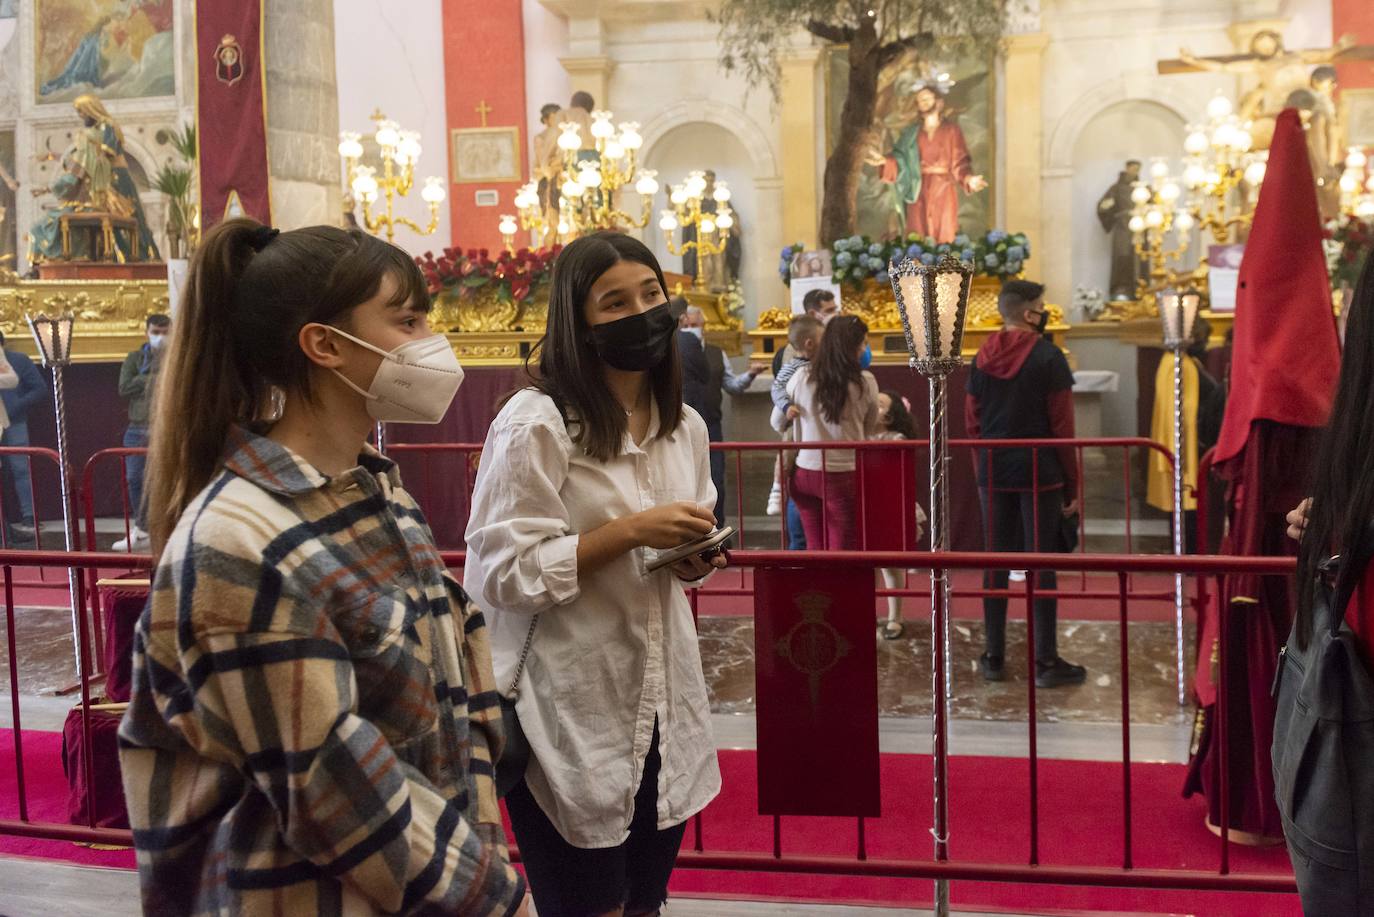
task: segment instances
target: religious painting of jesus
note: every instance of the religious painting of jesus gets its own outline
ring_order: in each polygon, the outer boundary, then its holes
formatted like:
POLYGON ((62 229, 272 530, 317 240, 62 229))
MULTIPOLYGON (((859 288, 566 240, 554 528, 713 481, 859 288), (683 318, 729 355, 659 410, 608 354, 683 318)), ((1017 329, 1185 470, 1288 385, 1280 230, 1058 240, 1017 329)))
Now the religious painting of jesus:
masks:
MULTIPOLYGON (((880 74, 874 124, 866 141, 865 164, 856 193, 856 233, 882 239, 912 233, 949 243, 959 235, 980 235, 989 230, 993 212, 993 82, 987 62, 975 60, 931 60, 909 50, 880 74)), ((848 64, 844 49, 833 49, 828 58, 828 78, 830 87, 844 87, 848 64)), ((831 146, 835 143, 844 93, 833 91, 828 94, 828 129, 831 146)))
POLYGON ((105 101, 175 95, 173 23, 174 0, 34 0, 35 102, 42 104, 68 102, 85 93, 94 93, 105 101))

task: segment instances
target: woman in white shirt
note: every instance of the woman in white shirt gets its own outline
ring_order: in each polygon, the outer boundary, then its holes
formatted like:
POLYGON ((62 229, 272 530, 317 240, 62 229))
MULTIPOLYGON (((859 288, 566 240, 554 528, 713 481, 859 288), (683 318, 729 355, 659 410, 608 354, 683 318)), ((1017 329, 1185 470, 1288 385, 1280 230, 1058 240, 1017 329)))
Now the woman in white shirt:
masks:
MULTIPOLYGON (((788 395, 797 412, 795 422, 800 424, 800 442, 858 441, 872 438, 880 431, 877 382, 873 374, 861 368, 860 361, 865 350, 868 327, 854 315, 838 315, 827 324, 817 359, 801 367, 788 382, 788 395)), ((800 512, 808 546, 814 549, 849 550, 857 548, 855 451, 803 449, 798 452, 792 494, 800 512)))
POLYGON ((694 624, 684 587, 698 582, 726 560, 694 558, 650 574, 646 568, 656 554, 712 531, 716 496, 710 475, 707 430, 698 414, 682 404, 676 325, 659 265, 643 243, 619 233, 597 233, 572 242, 554 263, 547 333, 539 346, 531 386, 512 396, 491 426, 476 481, 467 544, 466 586, 491 616, 496 679, 503 692, 515 693, 518 718, 532 750, 526 770, 505 799, 538 910, 543 917, 657 914, 688 819, 719 793, 720 781, 694 624))

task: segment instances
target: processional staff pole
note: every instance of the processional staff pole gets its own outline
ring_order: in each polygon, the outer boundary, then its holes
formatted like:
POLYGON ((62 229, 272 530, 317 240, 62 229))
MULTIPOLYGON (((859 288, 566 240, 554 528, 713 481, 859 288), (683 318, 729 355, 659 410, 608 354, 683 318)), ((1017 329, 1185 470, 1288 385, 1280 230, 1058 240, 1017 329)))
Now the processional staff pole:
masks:
MULTIPOLYGON (((70 350, 74 321, 73 313, 69 312, 56 317, 26 315, 26 320, 35 341, 43 367, 51 369, 55 412, 57 449, 59 457, 59 471, 66 552, 74 552, 77 548, 76 517, 73 504, 63 371, 71 362, 70 350)), ((73 567, 68 567, 68 574, 75 658, 78 674, 84 685, 87 669, 84 648, 86 644, 78 601, 78 571, 73 567)))
POLYGON ((379 453, 385 453, 386 449, 386 424, 379 420, 375 425, 375 444, 376 448, 379 453))
MULTIPOLYGON (((971 284, 972 268, 948 254, 935 266, 904 258, 890 266, 890 275, 910 356, 909 365, 927 378, 929 391, 930 455, 930 511, 931 551, 944 553, 949 547, 949 526, 947 410, 947 377, 961 366, 962 333, 971 284)), ((937 862, 947 861, 949 837, 948 800, 949 709, 951 693, 950 600, 947 570, 931 567, 932 682, 934 774, 932 831, 937 862)), ((950 910, 949 880, 935 880, 934 913, 938 917, 948 917, 950 910)))
MULTIPOLYGON (((1173 437, 1174 451, 1173 474, 1173 532, 1174 554, 1182 557, 1185 548, 1184 527, 1184 478, 1187 444, 1184 437, 1184 417, 1183 364, 1186 354, 1186 345, 1191 340, 1200 298, 1196 292, 1165 290, 1157 293, 1157 302, 1163 327, 1165 347, 1173 352, 1173 437)), ((1181 572, 1175 574, 1175 599, 1177 698, 1179 706, 1186 704, 1186 683, 1184 653, 1184 578, 1181 572)))

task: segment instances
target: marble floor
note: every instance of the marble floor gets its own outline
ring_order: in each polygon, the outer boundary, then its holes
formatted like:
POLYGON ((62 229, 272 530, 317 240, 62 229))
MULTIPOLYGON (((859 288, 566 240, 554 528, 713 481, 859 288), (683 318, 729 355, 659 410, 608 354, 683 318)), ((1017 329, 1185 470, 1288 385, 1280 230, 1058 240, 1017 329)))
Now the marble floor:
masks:
MULTIPOLYGON (((132 917, 139 914, 137 880, 134 873, 120 870, 99 869, 0 857, 0 917, 47 917, 59 910, 66 917, 132 917)), ((922 917, 932 913, 928 910, 748 901, 728 901, 694 898, 674 897, 663 911, 665 917, 775 917, 780 914, 801 917, 922 917)))
MULTIPOLYGON (((1121 718, 1121 683, 1118 624, 1069 620, 1060 624, 1060 654, 1089 668, 1088 682, 1080 686, 1037 691, 1038 718, 1043 722, 1119 723, 1121 718)), ((1008 623, 1008 680, 998 684, 986 683, 976 670, 981 648, 981 623, 956 621, 953 630, 953 716, 960 719, 1025 722, 1027 706, 1027 678, 1022 660, 1026 658, 1024 621, 1008 623)), ((1131 721, 1143 725, 1175 725, 1191 721, 1191 709, 1180 709, 1176 702, 1174 633, 1172 625, 1161 622, 1140 622, 1129 625, 1131 721)), ((700 619, 701 653, 714 713, 752 713, 754 704, 753 623, 749 617, 719 616, 700 619)), ((19 684, 23 696, 49 696, 76 681, 69 618, 64 608, 17 608, 15 616, 17 642, 20 647, 19 684)), ((927 716, 931 713, 929 629, 913 621, 902 639, 891 641, 877 639, 879 708, 883 716, 927 716)), ((9 690, 9 669, 6 654, 0 652, 0 689, 9 690)))
MULTIPOLYGON (((1083 686, 1037 690, 1037 711, 1041 722, 1121 723, 1121 674, 1118 624, 1101 622, 1067 621, 1060 623, 1059 646, 1061 655, 1088 668, 1088 679, 1083 686)), ((986 683, 977 670, 982 647, 982 623, 955 621, 952 644, 952 715, 959 719, 1026 722, 1027 690, 1025 622, 1009 621, 1007 636, 1007 681, 986 683)), ((1131 723, 1169 726, 1191 722, 1192 710, 1177 705, 1174 626, 1159 621, 1129 624, 1131 723)), ((752 618, 721 616, 700 619, 701 653, 714 713, 752 712, 754 708, 754 639, 752 618)), ((885 716, 929 716, 931 712, 930 637, 928 627, 909 621, 904 638, 893 641, 877 639, 879 712, 885 716)))

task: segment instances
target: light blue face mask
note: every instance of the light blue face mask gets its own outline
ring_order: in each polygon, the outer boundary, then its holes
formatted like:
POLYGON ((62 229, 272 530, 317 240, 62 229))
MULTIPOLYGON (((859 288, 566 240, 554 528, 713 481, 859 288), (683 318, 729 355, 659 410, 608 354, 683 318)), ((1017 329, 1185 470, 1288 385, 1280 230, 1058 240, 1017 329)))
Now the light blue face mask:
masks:
POLYGON ((873 356, 871 346, 866 344, 865 349, 859 360, 861 369, 867 369, 871 366, 873 356))

